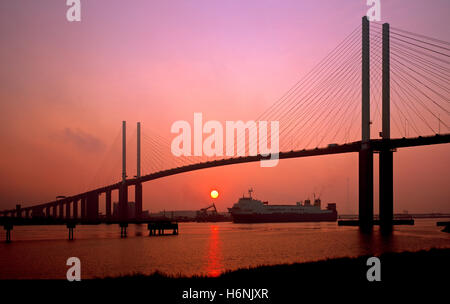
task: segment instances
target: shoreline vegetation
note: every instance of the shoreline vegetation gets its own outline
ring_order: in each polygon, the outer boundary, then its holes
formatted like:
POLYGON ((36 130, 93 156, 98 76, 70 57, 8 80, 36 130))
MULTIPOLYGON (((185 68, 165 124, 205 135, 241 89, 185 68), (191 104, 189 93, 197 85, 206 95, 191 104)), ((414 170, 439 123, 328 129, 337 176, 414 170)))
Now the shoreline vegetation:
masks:
MULTIPOLYGON (((193 283, 217 285, 228 282, 256 283, 263 283, 288 285, 294 281, 296 285, 300 282, 327 281, 333 281, 338 284, 348 282, 358 282, 367 283, 366 272, 371 267, 367 265, 367 260, 371 255, 351 258, 335 258, 311 262, 273 265, 263 265, 255 267, 226 271, 215 277, 200 275, 189 276, 175 275, 170 275, 157 271, 151 274, 142 274, 138 273, 114 277, 97 278, 92 280, 109 280, 116 281, 131 280, 150 281, 154 282, 161 281, 173 283, 193 283)), ((382 282, 435 281, 447 282, 450 275, 450 248, 434 248, 427 250, 383 253, 379 257, 381 264, 381 276, 382 282)))
POLYGON ((364 256, 353 258, 340 258, 304 263, 285 264, 242 269, 225 272, 216 277, 194 276, 190 277, 165 275, 158 271, 148 275, 138 274, 91 279, 83 279, 79 282, 69 282, 65 280, 22 280, 0 281, 2 289, 16 292, 22 296, 34 296, 44 294, 45 299, 57 298, 59 304, 68 294, 73 299, 92 300, 97 298, 103 302, 110 300, 116 301, 122 297, 126 298, 128 303, 145 300, 149 303, 234 303, 239 304, 250 303, 254 304, 267 303, 301 303, 305 299, 313 297, 314 301, 319 303, 341 301, 348 303, 364 303, 368 300, 383 303, 389 298, 393 302, 403 303, 416 300, 418 295, 423 295, 431 300, 426 303, 435 303, 430 298, 436 298, 440 301, 448 296, 448 286, 450 271, 450 248, 435 248, 414 252, 386 253, 378 256, 381 262, 381 282, 368 282, 366 274, 371 266, 367 266, 367 259, 371 256, 364 256), (257 299, 242 298, 243 294, 267 289, 268 299, 255 298, 257 299), (185 294, 194 295, 202 293, 214 292, 218 295, 215 300, 194 297, 186 298, 185 294), (229 293, 236 297, 228 297, 229 293))

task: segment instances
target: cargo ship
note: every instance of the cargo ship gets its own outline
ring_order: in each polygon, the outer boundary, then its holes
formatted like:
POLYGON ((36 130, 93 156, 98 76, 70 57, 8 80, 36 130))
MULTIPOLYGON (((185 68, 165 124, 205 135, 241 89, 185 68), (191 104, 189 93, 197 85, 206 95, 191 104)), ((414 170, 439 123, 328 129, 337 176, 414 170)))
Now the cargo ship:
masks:
POLYGON ((281 222, 306 222, 337 221, 337 215, 336 204, 328 204, 326 209, 321 209, 321 202, 320 198, 315 198, 313 205, 309 199, 308 199, 303 202, 298 202, 294 205, 270 205, 266 202, 252 198, 253 189, 249 189, 249 196, 243 196, 234 204, 232 208, 228 208, 234 223, 258 223, 281 222))

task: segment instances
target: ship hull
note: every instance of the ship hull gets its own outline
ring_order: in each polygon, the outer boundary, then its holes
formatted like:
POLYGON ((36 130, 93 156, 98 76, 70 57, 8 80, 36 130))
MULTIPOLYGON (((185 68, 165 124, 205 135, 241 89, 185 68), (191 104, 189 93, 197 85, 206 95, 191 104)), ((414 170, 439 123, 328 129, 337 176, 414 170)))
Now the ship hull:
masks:
POLYGON ((303 214, 283 213, 261 214, 255 214, 257 213, 249 214, 232 214, 232 218, 234 223, 263 223, 286 222, 333 222, 337 221, 337 213, 333 213, 311 214, 303 214))

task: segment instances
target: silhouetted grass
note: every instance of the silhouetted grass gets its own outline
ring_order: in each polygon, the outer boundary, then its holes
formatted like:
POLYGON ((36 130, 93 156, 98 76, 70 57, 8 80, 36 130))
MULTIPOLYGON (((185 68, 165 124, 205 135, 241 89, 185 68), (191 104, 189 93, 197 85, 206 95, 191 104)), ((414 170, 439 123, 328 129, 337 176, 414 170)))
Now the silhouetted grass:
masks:
POLYGON ((3 290, 20 297, 29 296, 34 300, 37 295, 48 298, 57 296, 59 300, 78 298, 81 303, 93 302, 95 298, 104 303, 117 301, 122 297, 129 303, 140 301, 151 303, 232 303, 240 304, 249 303, 255 304, 266 303, 299 303, 312 301, 319 303, 350 302, 361 303, 373 302, 382 303, 408 303, 416 300, 419 294, 426 297, 426 303, 439 303, 448 297, 448 287, 450 271, 450 248, 415 252, 387 253, 381 255, 381 282, 367 282, 366 273, 369 267, 366 263, 368 257, 330 259, 316 262, 287 264, 240 269, 223 273, 217 277, 169 275, 157 271, 149 275, 136 273, 112 278, 83 279, 79 282, 69 282, 65 280, 20 280, 0 282, 3 290), (258 299, 228 298, 227 294, 232 290, 268 289, 268 299, 258 299), (208 299, 185 299, 182 295, 191 290, 203 291, 208 290, 217 292, 218 297, 212 302, 208 299))
MULTIPOLYGON (((361 256, 363 257, 329 259, 315 262, 287 264, 264 266, 227 271, 216 277, 210 277, 198 275, 189 277, 178 275, 168 275, 158 271, 148 275, 138 273, 112 278, 105 278, 112 280, 128 280, 165 281, 184 283, 197 283, 201 284, 210 283, 214 285, 227 282, 251 284, 255 285, 262 284, 269 284, 296 285, 300 283, 332 281, 337 283, 348 282, 368 282, 366 276, 367 270, 371 267, 366 265, 367 259, 371 256, 361 256)), ((450 249, 431 249, 416 252, 386 253, 379 256, 381 263, 381 277, 383 282, 413 281, 415 282, 423 280, 432 281, 448 280, 450 273, 450 249)))

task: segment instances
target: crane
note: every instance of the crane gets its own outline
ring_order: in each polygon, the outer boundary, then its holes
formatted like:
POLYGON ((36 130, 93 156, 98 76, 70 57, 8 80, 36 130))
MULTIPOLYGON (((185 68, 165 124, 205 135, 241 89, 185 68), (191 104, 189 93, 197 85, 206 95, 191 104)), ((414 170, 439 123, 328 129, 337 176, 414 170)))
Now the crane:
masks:
POLYGON ((205 208, 201 208, 199 212, 202 215, 207 215, 208 210, 212 208, 213 210, 210 212, 213 214, 217 214, 217 210, 215 205, 213 202, 213 204, 205 208))

